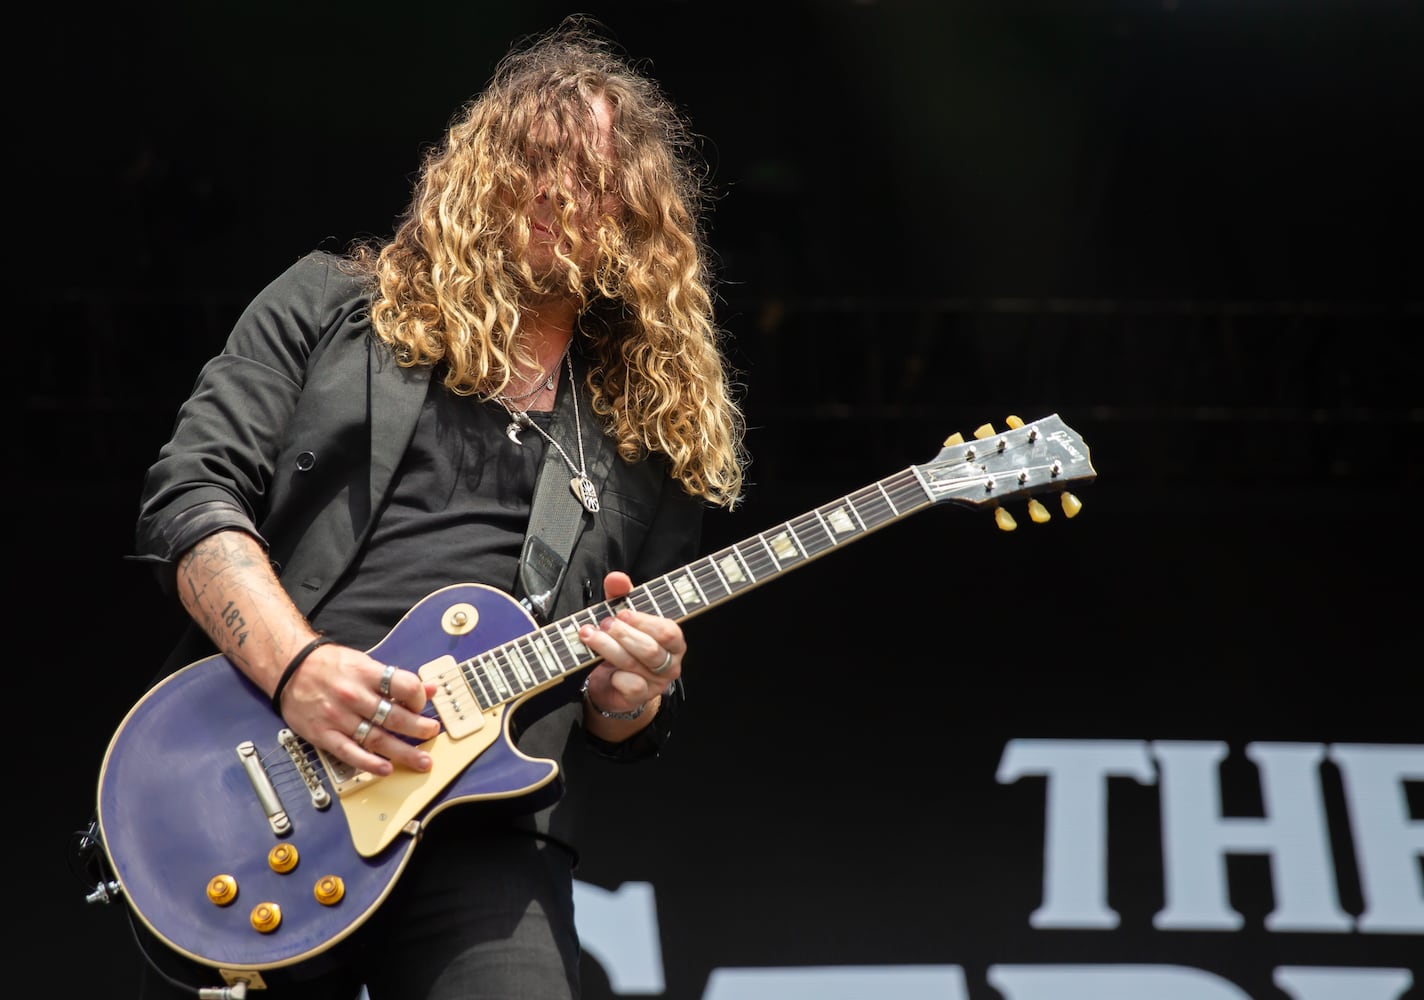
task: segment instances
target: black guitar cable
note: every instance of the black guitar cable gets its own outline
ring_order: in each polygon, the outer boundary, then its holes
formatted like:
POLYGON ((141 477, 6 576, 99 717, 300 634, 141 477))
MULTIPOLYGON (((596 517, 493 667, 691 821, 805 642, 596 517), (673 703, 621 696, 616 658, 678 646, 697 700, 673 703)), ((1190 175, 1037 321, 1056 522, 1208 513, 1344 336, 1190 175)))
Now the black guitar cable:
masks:
MULTIPOLYGON (((90 903, 111 903, 122 890, 120 883, 115 879, 102 853, 98 835, 97 818, 93 818, 85 829, 74 831, 71 840, 70 867, 86 888, 86 901, 90 903)), ((136 947, 150 969, 175 989, 191 994, 202 1000, 246 1000, 248 988, 247 980, 239 980, 231 986, 205 988, 192 986, 173 977, 160 966, 149 953, 140 935, 131 910, 126 904, 123 908, 128 926, 136 947)))

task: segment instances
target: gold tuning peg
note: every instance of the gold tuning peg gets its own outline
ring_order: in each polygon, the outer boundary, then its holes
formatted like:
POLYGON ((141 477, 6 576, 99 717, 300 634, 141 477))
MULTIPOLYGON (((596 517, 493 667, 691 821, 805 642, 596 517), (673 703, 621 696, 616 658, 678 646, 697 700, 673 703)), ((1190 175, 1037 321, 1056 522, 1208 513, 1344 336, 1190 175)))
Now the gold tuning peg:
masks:
POLYGON ((1016 529, 1017 523, 1011 514, 1004 507, 998 507, 995 512, 995 520, 997 525, 1001 531, 1009 532, 1016 529))
POLYGON ((1070 492, 1065 491, 1061 493, 1060 502, 1063 511, 1068 518, 1073 518, 1082 510, 1082 503, 1075 495, 1070 492))
POLYGON ((974 431, 974 438, 981 440, 995 434, 996 432, 992 424, 987 423, 982 425, 974 431))
POLYGON ((944 440, 944 446, 959 445, 965 443, 961 432, 955 432, 944 440))
POLYGON ((1051 518, 1051 514, 1043 504, 1035 498, 1029 501, 1028 506, 1028 511, 1032 522, 1041 524, 1048 522, 1051 518))
POLYGON ((1024 421, 1019 417, 1015 415, 1009 415, 1006 419, 1007 426, 1011 429, 1018 429, 1024 426, 1024 421))

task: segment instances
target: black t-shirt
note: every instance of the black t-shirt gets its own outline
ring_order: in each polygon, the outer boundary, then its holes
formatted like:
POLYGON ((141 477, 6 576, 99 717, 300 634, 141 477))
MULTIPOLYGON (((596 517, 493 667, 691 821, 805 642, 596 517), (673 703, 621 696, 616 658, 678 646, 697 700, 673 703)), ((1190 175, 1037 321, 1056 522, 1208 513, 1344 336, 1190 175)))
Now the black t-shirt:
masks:
MULTIPOLYGON (((514 597, 518 579, 518 562, 528 524, 536 478, 547 446, 539 433, 526 429, 517 445, 504 432, 510 418, 501 406, 450 393, 433 377, 417 426, 394 479, 388 501, 378 513, 365 546, 313 618, 313 624, 343 644, 366 650, 378 643, 411 607, 437 588, 458 583, 484 583, 514 597)), ((551 413, 529 413, 546 431, 550 428, 551 413)))

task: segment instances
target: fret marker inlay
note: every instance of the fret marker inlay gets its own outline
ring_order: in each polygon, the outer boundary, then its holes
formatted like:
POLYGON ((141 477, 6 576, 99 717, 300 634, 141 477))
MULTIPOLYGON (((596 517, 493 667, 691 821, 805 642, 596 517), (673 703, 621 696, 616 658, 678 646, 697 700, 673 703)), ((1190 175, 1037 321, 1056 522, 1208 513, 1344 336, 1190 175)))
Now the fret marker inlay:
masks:
POLYGON ((693 584, 686 575, 680 575, 671 581, 678 598, 685 607, 691 607, 702 603, 701 597, 693 584))
POLYGON ((775 555, 779 561, 784 562, 798 557, 799 553, 795 545, 786 533, 780 533, 771 540, 770 545, 775 555))
POLYGON ((728 556, 721 560, 718 564, 725 578, 732 582, 745 582, 746 578, 738 562, 732 556, 728 556))

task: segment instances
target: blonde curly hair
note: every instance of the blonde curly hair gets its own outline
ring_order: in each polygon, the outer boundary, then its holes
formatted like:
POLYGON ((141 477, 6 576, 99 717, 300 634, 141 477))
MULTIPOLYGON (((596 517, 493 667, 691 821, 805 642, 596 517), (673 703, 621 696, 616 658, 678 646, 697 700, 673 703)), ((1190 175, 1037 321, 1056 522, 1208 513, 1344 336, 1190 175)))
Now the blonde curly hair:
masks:
POLYGON ((547 33, 512 49, 499 63, 487 88, 456 115, 441 144, 427 152, 413 196, 389 243, 354 246, 351 259, 376 281, 369 313, 375 331, 404 366, 439 365, 450 391, 486 400, 503 393, 519 367, 537 367, 519 338, 522 310, 552 295, 572 295, 579 304, 578 344, 593 360, 586 380, 593 408, 625 461, 634 462, 656 452, 666 456, 672 477, 690 494, 731 510, 741 497, 747 460, 743 442, 745 425, 714 318, 713 287, 702 229, 705 170, 682 116, 653 82, 626 62, 585 18, 571 17, 547 33), (555 265, 537 274, 528 261, 531 207, 542 191, 558 206, 555 265), (612 114, 612 144, 600 146, 591 101, 604 99, 612 114))

